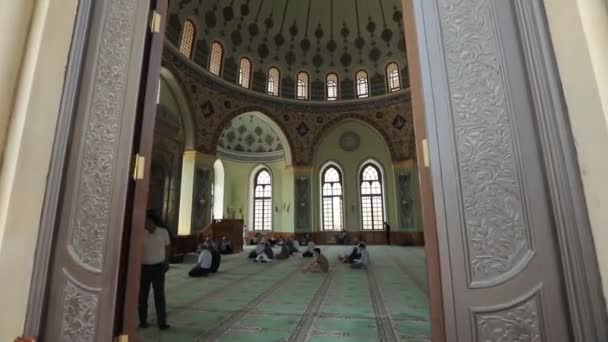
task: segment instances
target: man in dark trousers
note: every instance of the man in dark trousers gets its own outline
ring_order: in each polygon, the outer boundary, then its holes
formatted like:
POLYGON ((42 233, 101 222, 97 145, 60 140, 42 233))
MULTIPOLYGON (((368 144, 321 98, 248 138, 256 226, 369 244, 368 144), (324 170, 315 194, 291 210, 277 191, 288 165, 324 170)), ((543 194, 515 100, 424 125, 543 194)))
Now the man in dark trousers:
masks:
POLYGON ((384 222, 385 231, 387 244, 390 245, 391 245, 391 235, 390 233, 391 229, 390 225, 386 222, 384 222))
POLYGON ((140 328, 148 328, 147 318, 148 310, 148 298, 151 286, 153 287, 158 326, 160 330, 165 330, 169 328, 166 317, 165 284, 165 274, 169 268, 170 246, 170 239, 168 231, 163 228, 159 228, 151 215, 147 216, 145 225, 143 254, 141 275, 140 282, 139 307, 138 313, 139 313, 140 328))

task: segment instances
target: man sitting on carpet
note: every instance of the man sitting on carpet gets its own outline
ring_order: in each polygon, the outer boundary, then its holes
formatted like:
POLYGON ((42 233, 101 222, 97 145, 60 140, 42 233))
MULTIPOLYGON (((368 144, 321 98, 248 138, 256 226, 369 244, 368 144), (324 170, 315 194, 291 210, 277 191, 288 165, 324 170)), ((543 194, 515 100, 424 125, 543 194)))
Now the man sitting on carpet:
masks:
POLYGON ((358 247, 359 252, 360 254, 359 258, 352 261, 351 268, 356 269, 366 268, 369 261, 369 256, 364 243, 360 243, 358 247))
POLYGON ((254 261, 256 262, 260 262, 264 263, 271 262, 274 257, 274 252, 270 245, 270 243, 266 242, 263 244, 263 248, 261 253, 259 253, 254 261))
POLYGON ((327 273, 329 270, 329 264, 328 260, 325 256, 321 254, 321 252, 320 248, 315 248, 313 249, 314 255, 314 260, 306 266, 304 267, 303 272, 320 272, 327 273))
POLYGON ((341 255, 338 255, 338 260, 342 263, 352 263, 355 259, 359 259, 361 255, 359 251, 358 244, 355 245, 350 247, 347 247, 341 255))
POLYGON ((313 241, 309 241, 307 246, 307 250, 302 254, 302 257, 313 257, 314 253, 315 245, 313 241))
POLYGON ((223 254, 232 254, 233 252, 232 244, 230 240, 229 241, 226 237, 222 237, 221 241, 220 242, 220 253, 223 254))
POLYGON ((253 259, 255 259, 259 253, 262 253, 264 249, 264 244, 261 242, 259 242, 253 250, 249 253, 248 258, 253 259))
POLYGON ((203 243, 201 252, 199 255, 197 264, 189 271, 188 275, 191 277, 207 277, 211 270, 212 263, 213 257, 208 243, 203 243))
POLYGON ((286 244, 282 244, 280 252, 276 255, 276 259, 282 260, 284 259, 288 259, 290 255, 290 251, 286 244))
POLYGON ((289 236, 285 242, 286 243, 284 245, 288 248, 289 252, 290 255, 299 251, 295 244, 294 240, 292 236, 289 236))

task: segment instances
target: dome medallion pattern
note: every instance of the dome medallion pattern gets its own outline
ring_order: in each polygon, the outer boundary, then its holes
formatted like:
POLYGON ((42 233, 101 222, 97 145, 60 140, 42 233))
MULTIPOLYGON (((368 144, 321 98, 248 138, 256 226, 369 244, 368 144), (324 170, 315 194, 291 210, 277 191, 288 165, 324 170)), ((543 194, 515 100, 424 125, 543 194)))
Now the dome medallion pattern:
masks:
POLYGON ((326 96, 325 85, 327 75, 331 73, 338 75, 339 100, 356 100, 355 73, 364 69, 368 75, 370 97, 388 94, 385 70, 388 63, 395 62, 399 67, 402 90, 409 87, 402 13, 400 0, 299 0, 295 1, 283 0, 179 0, 171 1, 167 33, 167 41, 178 47, 183 24, 187 19, 194 21, 196 30, 192 61, 207 70, 211 45, 215 40, 223 46, 223 63, 219 77, 231 83, 237 84, 241 57, 252 61, 251 90, 265 95, 268 69, 274 66, 280 70, 279 94, 281 98, 295 99, 296 75, 300 72, 307 72, 310 82, 309 101, 325 101, 326 96))

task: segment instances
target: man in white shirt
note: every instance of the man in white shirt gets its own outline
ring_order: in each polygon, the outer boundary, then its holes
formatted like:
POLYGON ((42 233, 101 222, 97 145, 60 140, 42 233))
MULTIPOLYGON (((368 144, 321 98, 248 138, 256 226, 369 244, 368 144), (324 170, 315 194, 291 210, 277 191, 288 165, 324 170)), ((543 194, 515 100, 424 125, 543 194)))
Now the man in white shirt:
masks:
POLYGON ((209 244, 206 241, 202 246, 202 250, 198 258, 197 264, 189 271, 188 275, 191 277, 207 277, 211 270, 212 260, 212 255, 209 244))
POLYGON ((154 299, 158 325, 161 330, 165 330, 169 328, 166 318, 166 306, 164 286, 165 280, 165 274, 168 269, 170 252, 170 238, 167 230, 163 228, 158 228, 153 218, 149 214, 146 219, 143 246, 142 268, 140 282, 139 307, 139 314, 140 328, 144 328, 148 327, 147 319, 148 309, 148 298, 151 285, 154 291, 154 299))
POLYGON ((354 260, 351 265, 351 268, 355 269, 359 269, 366 268, 368 264, 369 260, 369 255, 367 251, 366 246, 364 243, 360 243, 358 248, 359 250, 360 256, 359 258, 354 260))

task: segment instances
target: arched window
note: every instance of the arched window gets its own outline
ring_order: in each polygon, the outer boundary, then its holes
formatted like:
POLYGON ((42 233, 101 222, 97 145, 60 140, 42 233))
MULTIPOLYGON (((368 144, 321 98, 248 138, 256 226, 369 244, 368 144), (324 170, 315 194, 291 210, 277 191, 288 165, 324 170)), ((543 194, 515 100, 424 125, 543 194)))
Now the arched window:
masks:
POLYGON ((362 167, 360 175, 360 190, 361 200, 362 222, 362 230, 383 230, 384 214, 384 203, 382 179, 380 168, 371 162, 368 162, 362 167))
POLYGON ((179 51, 190 59, 192 56, 193 47, 195 36, 195 28, 194 23, 190 20, 186 20, 183 26, 182 33, 179 46, 179 51))
POLYGON ((242 58, 240 63, 238 79, 238 84, 243 87, 245 88, 249 88, 250 86, 251 70, 251 62, 246 58, 242 58))
POLYGON ((258 171, 254 178, 253 199, 253 230, 260 231, 268 231, 272 230, 272 178, 270 173, 267 169, 263 168, 258 171))
POLYGON ((321 184, 322 214, 322 224, 323 230, 343 230, 343 196, 342 175, 339 169, 335 165, 330 165, 321 171, 321 184))
POLYGON ((274 67, 271 67, 268 72, 267 87, 267 93, 270 95, 274 96, 278 96, 279 95, 280 73, 278 69, 274 67))
POLYGON ((338 99, 338 76, 332 73, 327 75, 326 80, 327 101, 333 101, 338 99))
POLYGON ((362 70, 356 73, 356 82, 357 98, 366 98, 369 96, 369 92, 368 77, 367 72, 363 70, 362 70))
POLYGON ((213 42, 211 46, 211 52, 209 60, 209 66, 208 68, 211 73, 218 76, 220 75, 223 59, 223 48, 221 44, 217 42, 213 42))
POLYGON ((303 72, 299 72, 297 76, 297 91, 296 98, 298 99, 305 100, 309 99, 308 98, 309 78, 307 73, 303 72))
POLYGON ((388 82, 388 86, 389 92, 393 92, 398 90, 401 88, 400 85, 400 78, 398 65, 395 63, 389 63, 386 68, 386 75, 388 82))

